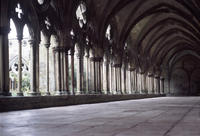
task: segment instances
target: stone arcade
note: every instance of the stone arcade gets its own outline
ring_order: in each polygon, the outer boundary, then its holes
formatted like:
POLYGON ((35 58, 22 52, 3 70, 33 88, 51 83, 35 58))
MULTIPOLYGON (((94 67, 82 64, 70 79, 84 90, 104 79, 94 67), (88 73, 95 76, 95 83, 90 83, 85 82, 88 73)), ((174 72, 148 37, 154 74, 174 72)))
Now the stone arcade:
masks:
POLYGON ((21 0, 1 1, 1 29, 0 50, 1 54, 0 77, 0 94, 3 96, 9 96, 13 94, 10 90, 9 67, 9 57, 8 34, 10 30, 10 20, 12 19, 16 27, 16 32, 18 44, 18 58, 17 63, 18 69, 17 78, 17 96, 23 96, 22 85, 22 53, 23 28, 27 24, 30 36, 29 40, 30 50, 30 63, 29 67, 30 75, 30 87, 29 96, 54 95, 86 95, 90 94, 97 95, 144 95, 153 94, 186 95, 197 95, 200 93, 199 78, 199 39, 199 18, 198 14, 199 8, 199 2, 194 0, 190 2, 186 1, 171 0, 167 1, 152 0, 142 1, 138 0, 132 1, 127 0, 123 1, 118 0, 112 1, 102 1, 84 0, 80 1, 36 0, 29 1, 21 0), (45 93, 41 94, 40 89, 40 69, 44 68, 46 72, 45 74, 46 86, 45 93), (46 48, 46 58, 41 58, 39 51, 42 46, 46 48), (40 66, 40 59, 46 59, 46 68, 40 66), (53 82, 50 82, 50 70, 53 66, 53 82), (53 57, 53 63, 50 59, 50 52, 53 57), (50 62, 54 65, 50 67, 50 62), (50 88, 50 84, 55 86, 50 88))
POLYGON ((102 102, 166 96, 198 96, 200 93, 200 46, 200 2, 197 0, 1 0, 0 33, 0 111, 40 108, 102 102), (16 41, 13 46, 17 47, 16 54, 12 59, 10 54, 11 49, 9 35, 12 30, 10 22, 14 22, 16 33, 16 41), (30 49, 30 58, 24 57, 23 45, 26 44, 30 49), (24 68, 30 76, 27 83, 28 87, 24 90, 24 68), (25 25, 28 29, 30 37, 24 44, 24 33, 25 25), (15 77, 11 77, 12 65, 15 67, 15 77), (41 59, 44 64, 41 65, 41 59))

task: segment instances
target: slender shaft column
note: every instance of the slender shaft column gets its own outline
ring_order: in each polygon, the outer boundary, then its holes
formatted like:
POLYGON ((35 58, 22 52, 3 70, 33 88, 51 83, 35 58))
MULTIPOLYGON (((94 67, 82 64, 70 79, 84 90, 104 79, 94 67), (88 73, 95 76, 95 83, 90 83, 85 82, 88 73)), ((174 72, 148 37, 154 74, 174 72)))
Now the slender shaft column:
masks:
POLYGON ((64 69, 65 61, 65 55, 63 51, 61 52, 60 53, 60 58, 61 72, 61 76, 60 74, 61 78, 61 90, 62 94, 66 94, 65 89, 65 84, 64 86, 65 80, 65 73, 64 69))
POLYGON ((57 73, 56 68, 56 57, 55 53, 56 53, 54 49, 52 49, 53 59, 53 64, 54 78, 54 92, 56 92, 57 88, 56 84, 57 86, 56 81, 56 75, 57 75, 56 71, 57 73))
POLYGON ((118 93, 117 86, 117 69, 114 65, 114 94, 117 94, 118 93))
POLYGON ((19 45, 18 51, 19 49, 18 54, 18 90, 17 95, 19 96, 23 96, 22 87, 22 39, 19 39, 18 37, 18 45, 19 43, 18 47, 19 45))
POLYGON ((136 79, 137 81, 136 73, 136 69, 134 72, 134 76, 133 74, 134 78, 134 92, 136 95, 137 91, 137 83, 136 79))
POLYGON ((144 93, 147 94, 148 94, 147 87, 147 78, 146 74, 143 74, 143 85, 144 93))
POLYGON ((148 94, 148 87, 147 76, 148 75, 144 74, 144 84, 145 94, 148 94))
POLYGON ((50 95, 49 86, 49 51, 50 43, 46 43, 48 44, 45 44, 46 50, 46 94, 47 96, 50 95))
POLYGON ((78 47, 78 50, 76 55, 78 63, 77 64, 77 90, 76 94, 83 94, 83 83, 82 85, 83 81, 82 82, 83 79, 83 75, 81 74, 83 74, 82 70, 83 72, 83 65, 82 67, 83 61, 82 51, 81 47, 78 47))
POLYGON ((132 86, 131 84, 132 90, 132 94, 135 94, 135 88, 134 81, 135 83, 134 72, 135 72, 133 68, 131 72, 132 86))
POLYGON ((36 76, 36 94, 37 96, 41 95, 39 88, 40 90, 40 78, 39 80, 40 76, 40 69, 39 71, 40 67, 40 63, 39 54, 40 46, 39 45, 40 41, 39 41, 37 42, 36 43, 36 47, 35 45, 36 49, 36 53, 35 51, 36 55, 36 63, 35 61, 36 65, 36 74, 35 72, 36 76))
POLYGON ((119 91, 119 70, 118 66, 115 66, 115 88, 116 94, 117 94, 121 93, 119 91))
POLYGON ((75 95, 75 89, 74 91, 75 86, 74 79, 74 49, 72 49, 70 50, 71 58, 71 94, 75 95))
POLYGON ((137 73, 136 69, 134 73, 135 85, 135 94, 138 94, 138 82, 137 77, 137 73))
POLYGON ((122 89, 122 76, 121 65, 119 68, 119 88, 120 94, 123 94, 122 89))
POLYGON ((155 94, 155 91, 154 78, 152 74, 151 79, 151 84, 152 90, 152 94, 155 94))
POLYGON ((56 77, 57 85, 56 95, 61 95, 62 94, 62 90, 61 86, 62 88, 61 77, 61 59, 60 55, 61 57, 60 49, 57 49, 56 52, 55 56, 56 54, 56 66, 57 64, 56 69, 56 75, 57 73, 56 77))
POLYGON ((97 57, 96 59, 98 60, 95 61, 96 67, 95 66, 96 70, 96 80, 97 92, 95 92, 99 94, 101 90, 100 87, 101 89, 100 84, 100 61, 97 57))
POLYGON ((154 94, 158 94, 158 84, 157 77, 154 77, 154 94))
POLYGON ((129 84, 128 82, 129 86, 129 94, 132 94, 132 80, 131 76, 132 78, 131 74, 131 70, 130 69, 128 73, 129 75, 129 84))
MULTIPOLYGON (((4 38, 3 34, 0 33, 0 95, 3 95, 4 90, 4 86, 2 85, 6 84, 4 82, 4 74, 3 76, 4 71, 3 62, 4 64, 3 60, 4 62, 4 56, 3 51, 4 53, 3 49, 4 45, 3 44, 3 36, 4 38)), ((8 89, 9 91, 9 86, 8 89)), ((9 63, 8 61, 7 63, 9 63)), ((2 27, 1 28, 2 30, 2 27)), ((8 68, 9 70, 9 67, 8 68)))
POLYGON ((121 72, 122 76, 121 78, 122 84, 121 83, 122 90, 122 94, 126 94, 126 68, 124 63, 122 66, 121 72))
POLYGON ((151 75, 148 75, 148 94, 152 94, 152 88, 151 79, 151 75))
POLYGON ((168 76, 168 94, 171 94, 171 83, 170 85, 171 80, 168 76))
POLYGON ((157 91, 158 89, 157 93, 160 94, 161 93, 160 90, 160 77, 155 78, 157 79, 157 91))
POLYGON ((0 56, 0 95, 9 96, 11 95, 9 87, 9 60, 8 43, 8 36, 9 28, 8 26, 6 27, 0 27, 0 56))
POLYGON ((95 65, 95 76, 96 88, 95 93, 98 93, 99 87, 99 81, 98 83, 99 77, 98 78, 99 74, 98 76, 99 71, 98 73, 99 70, 98 67, 99 69, 98 65, 99 65, 97 60, 96 59, 98 58, 95 58, 95 63, 94 61, 95 65))
POLYGON ((133 73, 132 69, 130 69, 130 87, 131 93, 132 95, 134 90, 133 89, 133 77, 132 73, 133 73))
POLYGON ((86 49, 86 56, 85 54, 86 60, 86 94, 90 93, 89 92, 89 88, 90 90, 89 86, 90 82, 89 83, 90 79, 89 76, 90 78, 90 66, 89 53, 89 49, 86 49))
POLYGON ((68 94, 70 94, 69 87, 69 65, 68 56, 68 52, 69 51, 65 52, 65 67, 64 65, 65 71, 65 92, 68 94))
POLYGON ((0 28, 0 95, 9 96, 11 95, 9 87, 9 58, 8 41, 8 34, 10 30, 9 25, 9 18, 8 11, 10 3, 10 1, 4 1, 2 0, 0 6, 1 7, 0 10, 1 14, 0 15, 1 19, 0 28))
POLYGON ((161 88, 160 86, 161 90, 160 88, 161 91, 161 94, 165 94, 164 87, 164 80, 166 79, 162 78, 161 77, 160 84, 161 88))
POLYGON ((96 93, 96 75, 95 62, 95 58, 93 57, 91 57, 90 62, 91 62, 91 66, 90 71, 91 73, 90 74, 91 78, 90 76, 91 82, 90 80, 91 85, 90 89, 91 87, 91 92, 92 94, 96 93))
POLYGON ((123 85, 124 83, 123 90, 124 94, 128 93, 127 92, 127 88, 126 84, 127 80, 127 77, 126 74, 127 76, 126 71, 126 66, 124 64, 123 71, 123 75, 121 75, 125 78, 124 79, 123 85))
POLYGON ((138 93, 141 94, 141 76, 139 72, 137 73, 138 85, 138 93))
POLYGON ((46 77, 47 83, 46 81, 47 86, 46 91, 46 95, 50 95, 49 86, 49 47, 46 48, 47 54, 46 67, 46 77))
POLYGON ((131 78, 130 76, 131 80, 131 94, 134 94, 135 93, 134 82, 134 69, 132 69, 130 70, 130 74, 131 78))
POLYGON ((104 93, 109 94, 110 94, 109 83, 109 64, 108 57, 106 54, 104 57, 103 72, 103 89, 104 93))
POLYGON ((81 78, 82 86, 82 90, 81 94, 85 94, 85 85, 84 87, 85 80, 84 69, 85 71, 84 62, 84 51, 82 51, 82 55, 81 58, 82 56, 81 63, 81 78))
POLYGON ((141 80, 141 92, 139 93, 144 94, 144 74, 142 73, 140 74, 141 80))
POLYGON ((98 93, 101 94, 102 92, 102 87, 101 89, 102 84, 101 81, 102 83, 101 72, 101 59, 99 59, 98 62, 98 93))
POLYGON ((110 85, 109 83, 110 87, 110 93, 113 94, 113 73, 112 62, 110 62, 110 68, 109 66, 110 72, 110 76, 109 74, 110 80, 110 85))

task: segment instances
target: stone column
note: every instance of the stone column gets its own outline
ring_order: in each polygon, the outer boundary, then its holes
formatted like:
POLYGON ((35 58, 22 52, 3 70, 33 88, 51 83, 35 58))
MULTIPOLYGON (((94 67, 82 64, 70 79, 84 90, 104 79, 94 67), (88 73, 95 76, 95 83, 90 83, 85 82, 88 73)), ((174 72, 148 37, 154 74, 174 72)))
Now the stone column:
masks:
POLYGON ((134 92, 136 95, 137 91, 137 81, 136 74, 136 70, 134 70, 134 76, 133 74, 134 78, 134 92))
POLYGON ((131 81, 130 84, 131 82, 130 88, 131 86, 131 94, 135 94, 135 73, 134 75, 135 69, 134 68, 130 68, 130 77, 131 81))
POLYGON ((49 44, 45 44, 46 48, 46 55, 47 53, 46 60, 46 81, 47 79, 46 84, 46 94, 47 96, 50 95, 49 86, 49 52, 50 42, 49 44))
POLYGON ((90 84, 91 82, 90 87, 90 93, 93 93, 91 94, 95 93, 96 89, 95 74, 96 76, 95 71, 95 64, 94 57, 93 57, 91 58, 90 59, 90 84))
POLYGON ((160 77, 156 77, 157 85, 157 93, 160 94, 161 93, 160 90, 160 77))
POLYGON ((158 83, 157 76, 155 76, 154 79, 154 94, 158 94, 158 83))
POLYGON ((110 84, 109 83, 110 88, 110 93, 113 94, 113 73, 112 62, 110 60, 110 68, 109 66, 110 72, 109 76, 110 80, 109 82, 110 84))
POLYGON ((138 83, 137 70, 135 70, 135 76, 134 74, 135 78, 135 94, 138 94, 138 83))
POLYGON ((69 87, 69 68, 68 55, 68 50, 64 53, 65 55, 64 54, 65 58, 65 64, 64 68, 65 72, 65 94, 70 94, 69 87))
POLYGON ((57 85, 56 95, 61 95, 62 94, 62 90, 61 75, 61 54, 60 49, 61 48, 57 47, 55 57, 56 55, 56 79, 57 83, 56 87, 57 85))
POLYGON ((40 78, 39 80, 40 76, 40 72, 39 68, 40 70, 40 65, 39 54, 40 46, 39 45, 40 41, 39 41, 37 42, 36 43, 36 74, 35 72, 36 76, 36 95, 39 95, 37 96, 41 95, 40 90, 39 92, 40 87, 39 89, 40 83, 39 85, 40 81, 40 78))
POLYGON ((8 26, 6 27, 1 27, 0 30, 1 28, 0 35, 0 95, 8 96, 12 95, 11 94, 9 90, 9 60, 8 43, 8 36, 9 28, 8 26))
POLYGON ((140 76, 138 70, 136 74, 137 84, 137 94, 140 94, 140 82, 141 84, 140 80, 140 76))
POLYGON ((57 75, 56 71, 57 73, 56 68, 56 57, 54 48, 52 48, 53 60, 53 64, 54 78, 54 88, 55 86, 54 91, 55 93, 57 89, 57 87, 56 84, 57 86, 56 81, 56 75, 57 75))
POLYGON ((75 86, 74 79, 74 51, 73 47, 70 51, 71 57, 71 94, 75 95, 75 89, 74 91, 75 86))
POLYGON ((118 77, 119 79, 119 93, 122 94, 123 94, 122 91, 122 77, 121 68, 121 64, 119 68, 118 67, 119 73, 118 71, 119 75, 118 77))
POLYGON ((101 94, 102 93, 101 86, 101 79, 102 81, 101 76, 101 58, 98 58, 97 63, 96 61, 97 65, 97 69, 96 67, 97 71, 97 75, 96 73, 97 77, 97 84, 98 88, 97 86, 98 90, 98 94, 101 94))
POLYGON ((90 77, 89 79, 90 75, 90 61, 89 56, 90 58, 89 49, 86 49, 86 54, 85 52, 86 56, 85 54, 86 60, 86 66, 85 64, 86 70, 86 94, 89 94, 90 86, 89 88, 90 81, 90 77))
POLYGON ((134 94, 138 93, 137 92, 137 87, 136 74, 136 70, 134 70, 133 73, 134 85, 134 94))
POLYGON ((141 87, 140 94, 144 94, 144 73, 140 73, 141 85, 141 87))
POLYGON ((132 76, 133 71, 130 67, 130 91, 132 95, 134 90, 133 89, 133 74, 132 76))
POLYGON ((30 71, 31 75, 31 89, 29 95, 34 96, 40 95, 38 87, 39 83, 38 84, 39 80, 38 82, 39 79, 38 74, 39 64, 37 55, 39 55, 39 47, 36 46, 39 46, 39 43, 33 39, 29 40, 29 41, 31 53, 30 71))
POLYGON ((164 80, 166 80, 162 77, 160 81, 160 86, 161 94, 165 94, 164 87, 164 80))
POLYGON ((152 92, 153 94, 152 89, 151 76, 149 73, 148 78, 148 94, 152 94, 152 92))
POLYGON ((82 54, 82 49, 78 44, 77 49, 78 50, 76 54, 76 55, 78 63, 77 64, 77 90, 76 94, 79 94, 77 95, 82 94, 83 94, 83 77, 82 79, 83 75, 83 54, 82 56, 83 52, 82 54))
POLYGON ((151 84, 152 90, 152 94, 155 94, 155 90, 154 77, 155 76, 151 75, 151 84))
POLYGON ((117 94, 118 93, 117 86, 117 68, 118 67, 114 66, 114 75, 113 79, 114 87, 114 94, 117 94))
POLYGON ((124 63, 122 66, 121 72, 122 74, 122 79, 121 77, 122 83, 122 94, 126 94, 126 67, 124 63))
POLYGON ((8 41, 8 34, 10 30, 9 25, 9 17, 8 13, 9 7, 8 9, 10 1, 5 1, 1 0, 0 9, 1 14, 0 15, 1 20, 0 27, 0 95, 8 96, 12 95, 11 94, 9 90, 9 58, 8 41))
POLYGON ((147 74, 144 74, 144 84, 145 94, 148 94, 148 85, 147 78, 147 74))
POLYGON ((66 57, 65 49, 63 47, 61 55, 62 57, 61 61, 62 60, 61 66, 62 70, 62 75, 61 73, 62 77, 62 95, 66 95, 67 94, 66 87, 66 59, 65 61, 66 57))
POLYGON ((132 94, 132 80, 131 71, 130 67, 128 72, 129 78, 129 84, 128 82, 129 86, 129 94, 132 94))
POLYGON ((17 96, 23 96, 23 93, 21 89, 22 85, 22 37, 18 37, 18 47, 19 45, 18 52, 18 89, 17 96))
POLYGON ((107 59, 109 59, 107 54, 104 54, 104 58, 103 61, 104 59, 103 68, 103 89, 104 93, 109 94, 110 94, 109 79, 109 74, 110 76, 109 69, 109 60, 107 59))
POLYGON ((98 83, 99 78, 98 75, 99 77, 98 72, 99 74, 99 69, 97 68, 99 68, 98 64, 99 65, 96 57, 94 61, 95 65, 95 76, 96 88, 95 93, 98 93, 99 89, 99 81, 98 83))

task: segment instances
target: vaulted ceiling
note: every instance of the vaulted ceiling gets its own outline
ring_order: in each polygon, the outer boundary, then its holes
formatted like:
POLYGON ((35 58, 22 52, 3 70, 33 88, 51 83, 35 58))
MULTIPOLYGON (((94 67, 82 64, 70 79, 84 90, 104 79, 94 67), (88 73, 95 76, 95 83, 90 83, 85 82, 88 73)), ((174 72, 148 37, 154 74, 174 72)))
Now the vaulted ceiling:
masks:
POLYGON ((137 70, 141 72, 161 74, 165 73, 165 71, 170 69, 178 62, 194 60, 194 63, 191 63, 195 69, 200 67, 199 59, 200 60, 200 1, 198 0, 81 0, 32 0, 31 2, 26 0, 13 0, 11 6, 12 9, 18 2, 22 3, 27 15, 27 23, 34 30, 45 30, 45 25, 44 20, 48 17, 51 24, 51 34, 56 34, 59 38, 61 42, 61 46, 65 46, 70 49, 73 45, 66 44, 68 37, 70 37, 70 32, 73 28, 75 34, 82 40, 88 35, 91 44, 97 48, 108 50, 108 40, 105 37, 106 30, 109 24, 111 25, 112 37, 112 43, 110 43, 109 47, 112 47, 114 55, 122 58, 121 59, 127 58, 133 68, 137 68, 137 70), (86 16, 87 22, 82 29, 80 28, 76 17, 76 10, 81 1, 86 4, 86 16), (125 45, 129 45, 126 48, 125 45))

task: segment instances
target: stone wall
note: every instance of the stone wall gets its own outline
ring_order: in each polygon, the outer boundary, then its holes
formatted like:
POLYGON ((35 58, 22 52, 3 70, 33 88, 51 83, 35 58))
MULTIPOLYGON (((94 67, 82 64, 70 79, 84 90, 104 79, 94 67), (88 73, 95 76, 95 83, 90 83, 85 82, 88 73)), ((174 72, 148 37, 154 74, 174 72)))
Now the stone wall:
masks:
POLYGON ((71 95, 72 96, 49 96, 29 97, 4 97, 0 98, 0 112, 10 111, 15 110, 21 110, 30 109, 43 108, 61 106, 73 105, 82 104, 87 104, 104 102, 117 101, 122 100, 126 100, 139 99, 148 98, 166 96, 164 95, 79 95, 75 96, 71 95))

